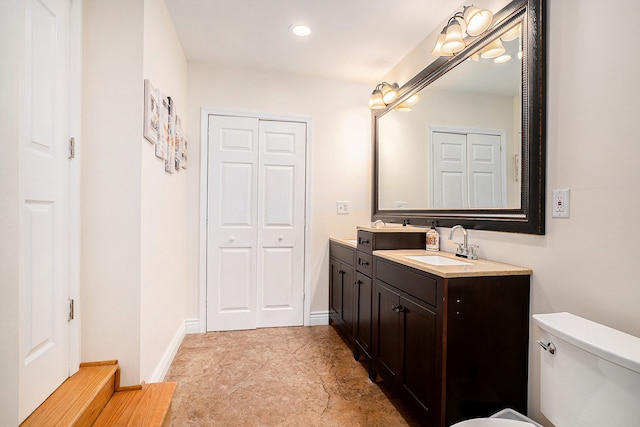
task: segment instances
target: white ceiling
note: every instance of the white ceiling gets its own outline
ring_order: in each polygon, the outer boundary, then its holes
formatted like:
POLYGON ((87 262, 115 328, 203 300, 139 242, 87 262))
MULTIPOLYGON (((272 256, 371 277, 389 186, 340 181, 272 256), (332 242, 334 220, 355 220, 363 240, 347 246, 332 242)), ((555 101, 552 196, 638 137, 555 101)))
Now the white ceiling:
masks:
POLYGON ((461 0, 165 0, 168 9, 189 62, 207 63, 299 74, 326 78, 375 83, 432 31, 462 6, 461 0), (305 38, 293 36, 287 29, 293 23, 304 23, 312 27, 312 34, 305 38))

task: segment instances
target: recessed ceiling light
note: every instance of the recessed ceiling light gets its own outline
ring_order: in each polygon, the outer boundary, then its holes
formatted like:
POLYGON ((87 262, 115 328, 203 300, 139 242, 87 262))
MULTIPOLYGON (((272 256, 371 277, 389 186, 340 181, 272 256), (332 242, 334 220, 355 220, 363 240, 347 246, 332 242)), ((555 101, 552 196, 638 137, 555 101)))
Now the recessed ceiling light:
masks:
POLYGON ((304 24, 295 24, 290 26, 290 31, 294 34, 298 36, 303 37, 310 35, 311 31, 310 27, 304 24))

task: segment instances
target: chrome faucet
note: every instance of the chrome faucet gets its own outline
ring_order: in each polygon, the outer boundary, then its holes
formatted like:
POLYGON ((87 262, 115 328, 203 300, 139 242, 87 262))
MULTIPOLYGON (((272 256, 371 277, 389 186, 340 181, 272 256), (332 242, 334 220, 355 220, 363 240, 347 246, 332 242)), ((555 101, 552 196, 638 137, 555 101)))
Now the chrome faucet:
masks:
POLYGON ((475 249, 479 247, 476 245, 468 245, 468 232, 464 227, 460 225, 456 225, 450 230, 449 240, 452 240, 454 235, 457 230, 461 230, 463 234, 463 243, 457 243, 458 246, 456 252, 456 256, 465 258, 470 259, 477 259, 477 255, 475 249))

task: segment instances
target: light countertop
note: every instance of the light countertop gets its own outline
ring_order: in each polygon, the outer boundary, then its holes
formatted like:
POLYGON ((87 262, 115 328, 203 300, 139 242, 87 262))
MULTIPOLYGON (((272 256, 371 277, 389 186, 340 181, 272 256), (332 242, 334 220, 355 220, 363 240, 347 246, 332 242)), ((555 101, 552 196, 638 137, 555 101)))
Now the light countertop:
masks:
POLYGON ((468 277, 495 276, 520 275, 532 275, 532 270, 528 268, 481 259, 473 260, 457 257, 453 254, 448 252, 433 252, 424 250, 414 249, 412 250, 378 250, 373 252, 373 255, 404 265, 445 278, 468 277), (406 255, 436 255, 470 263, 468 265, 458 265, 446 266, 432 265, 407 258, 406 255))
POLYGON ((344 245, 349 246, 355 249, 357 248, 357 240, 355 237, 351 238, 344 238, 330 237, 330 241, 336 242, 344 245))

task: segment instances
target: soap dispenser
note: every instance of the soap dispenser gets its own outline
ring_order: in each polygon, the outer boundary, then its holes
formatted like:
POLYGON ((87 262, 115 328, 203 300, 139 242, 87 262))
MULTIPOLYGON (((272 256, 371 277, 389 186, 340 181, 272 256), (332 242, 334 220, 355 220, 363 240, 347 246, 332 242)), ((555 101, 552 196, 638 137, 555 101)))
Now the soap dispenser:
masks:
POLYGON ((435 222, 432 222, 431 227, 426 234, 426 251, 439 251, 440 245, 440 241, 439 243, 440 238, 439 233, 435 227, 435 222))

